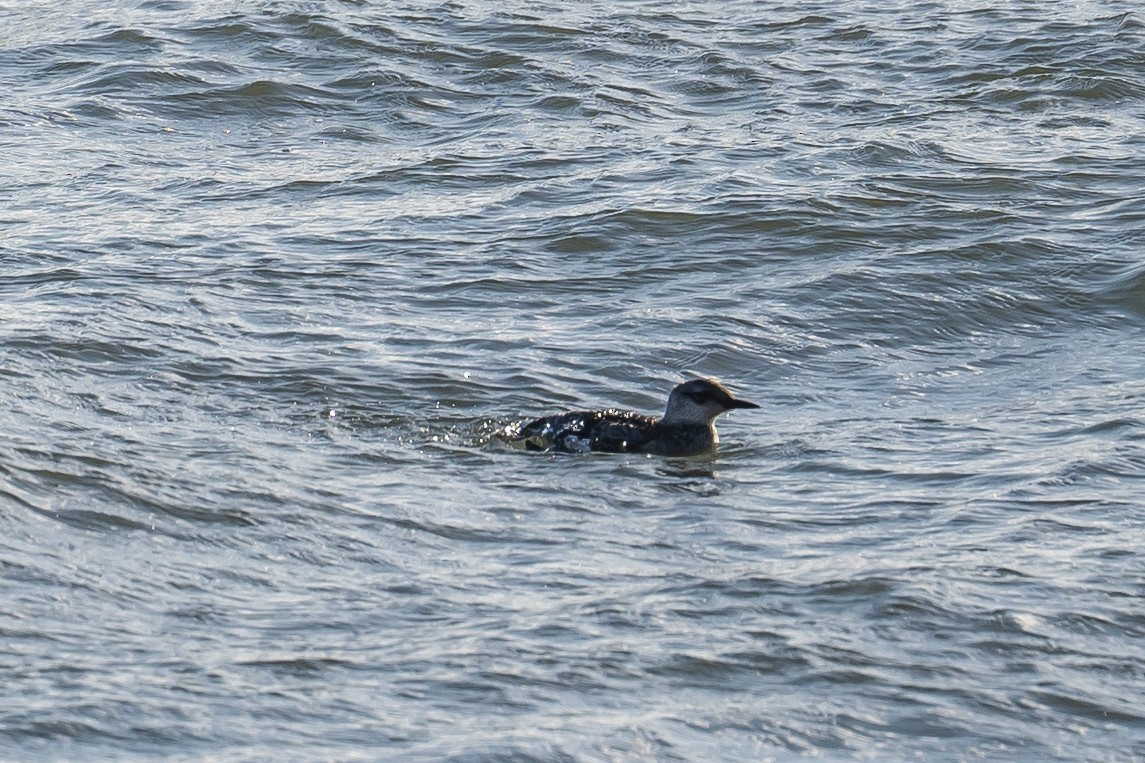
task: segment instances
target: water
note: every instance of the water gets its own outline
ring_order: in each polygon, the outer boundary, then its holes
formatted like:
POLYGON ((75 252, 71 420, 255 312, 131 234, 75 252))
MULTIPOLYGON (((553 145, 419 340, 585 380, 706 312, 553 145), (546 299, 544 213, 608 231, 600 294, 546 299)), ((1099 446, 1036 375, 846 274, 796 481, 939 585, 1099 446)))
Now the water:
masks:
POLYGON ((1145 465, 1145 22, 1133 2, 661 4, 153 2, 0 3, 0 284, 0 501, 1 757, 22 760, 555 760, 922 759, 1133 760, 1145 757, 1145 513, 1140 496, 1145 465), (765 408, 724 418, 720 453, 709 458, 555 457, 510 451, 491 435, 520 418, 591 405, 659 411, 671 386, 687 374, 713 375, 765 408))

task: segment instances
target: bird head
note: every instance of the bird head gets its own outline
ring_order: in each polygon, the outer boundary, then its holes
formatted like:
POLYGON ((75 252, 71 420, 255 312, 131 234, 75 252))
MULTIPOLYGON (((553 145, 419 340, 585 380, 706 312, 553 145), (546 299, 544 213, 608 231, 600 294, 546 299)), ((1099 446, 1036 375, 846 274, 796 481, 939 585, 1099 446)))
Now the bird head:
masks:
POLYGON ((710 423, 718 416, 726 411, 738 408, 760 408, 757 404, 737 398, 720 383, 712 379, 695 379, 677 385, 670 394, 663 421, 667 423, 710 423))

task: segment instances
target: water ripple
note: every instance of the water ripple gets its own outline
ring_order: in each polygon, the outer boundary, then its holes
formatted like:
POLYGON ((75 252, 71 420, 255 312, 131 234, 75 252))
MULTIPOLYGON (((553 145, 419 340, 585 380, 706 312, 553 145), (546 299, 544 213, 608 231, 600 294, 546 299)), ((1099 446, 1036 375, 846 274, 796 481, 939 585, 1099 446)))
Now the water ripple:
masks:
POLYGON ((151 0, 129 5, 1 6, 0 121, 7 173, 0 180, 4 400, 0 452, 3 681, 15 703, 0 718, 0 745, 20 758, 270 757, 286 745, 302 760, 362 755, 453 760, 750 759, 776 756, 1115 759, 1143 754, 1139 596, 1142 317, 1141 18, 1126 4, 969 8, 949 3, 567 7, 469 2, 431 6, 291 3, 240 7, 151 0), (527 455, 498 443, 505 426, 557 410, 613 405, 657 414, 681 375, 719 375, 765 408, 721 418, 721 452, 700 459, 527 455))

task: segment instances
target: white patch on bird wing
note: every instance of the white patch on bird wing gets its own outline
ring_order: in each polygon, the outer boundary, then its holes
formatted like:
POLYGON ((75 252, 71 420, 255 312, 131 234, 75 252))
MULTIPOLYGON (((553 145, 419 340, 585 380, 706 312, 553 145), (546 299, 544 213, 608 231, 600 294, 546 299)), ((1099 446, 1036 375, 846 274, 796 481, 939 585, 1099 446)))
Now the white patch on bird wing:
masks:
POLYGON ((588 438, 583 438, 570 436, 563 440, 563 444, 570 452, 587 453, 592 451, 591 442, 588 438))

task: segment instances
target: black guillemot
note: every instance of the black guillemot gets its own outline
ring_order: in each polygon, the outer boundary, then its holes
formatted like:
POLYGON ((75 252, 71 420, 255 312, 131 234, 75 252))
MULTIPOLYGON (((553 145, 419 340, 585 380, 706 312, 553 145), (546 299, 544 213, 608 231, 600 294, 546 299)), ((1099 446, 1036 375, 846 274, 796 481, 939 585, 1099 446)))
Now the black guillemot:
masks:
POLYGON ((758 404, 735 398, 720 382, 710 379, 695 379, 677 385, 670 393, 664 415, 659 418, 628 411, 614 410, 569 412, 537 419, 523 425, 509 438, 529 450, 571 452, 649 453, 668 456, 691 456, 711 450, 719 443, 714 420, 722 413, 739 408, 760 408, 758 404))

